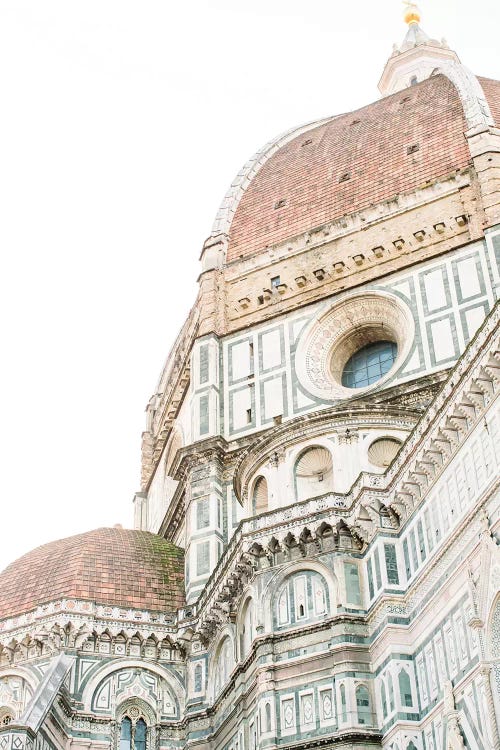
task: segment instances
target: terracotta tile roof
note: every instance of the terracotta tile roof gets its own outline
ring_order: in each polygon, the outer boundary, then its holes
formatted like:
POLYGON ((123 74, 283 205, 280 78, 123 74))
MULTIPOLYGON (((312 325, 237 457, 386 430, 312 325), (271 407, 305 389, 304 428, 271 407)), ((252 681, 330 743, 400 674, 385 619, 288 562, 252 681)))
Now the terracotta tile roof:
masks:
POLYGON ((497 127, 500 127, 500 81, 482 77, 478 77, 478 80, 482 87, 491 110, 494 121, 497 127))
POLYGON ((332 119, 285 144, 262 167, 246 189, 237 207, 229 233, 228 261, 244 257, 347 214, 413 190, 427 182, 447 175, 466 166, 470 157, 464 134, 466 127, 463 111, 457 90, 445 76, 438 75, 406 90, 387 97, 354 112, 332 119), (409 154, 407 148, 417 144, 419 149, 409 154))
POLYGON ((160 537, 149 532, 116 528, 100 528, 92 531, 49 543, 34 549, 11 564, 0 575, 0 619, 14 616, 31 610, 43 603, 62 598, 76 598, 94 601, 100 604, 172 612, 184 605, 184 551, 160 537))

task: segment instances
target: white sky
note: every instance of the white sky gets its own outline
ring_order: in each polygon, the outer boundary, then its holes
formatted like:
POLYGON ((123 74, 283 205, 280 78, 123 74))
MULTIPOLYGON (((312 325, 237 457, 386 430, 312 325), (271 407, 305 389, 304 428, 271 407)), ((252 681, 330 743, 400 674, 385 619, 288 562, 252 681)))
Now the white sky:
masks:
MULTIPOLYGON (((156 0, 0 0, 0 297, 1 315, 0 460, 2 504, 0 568, 37 544, 103 525, 132 525, 132 496, 139 487, 140 436, 144 423, 144 407, 155 386, 163 361, 195 296, 199 254, 225 190, 240 167, 263 143, 295 124, 362 106, 377 98, 376 83, 394 42, 403 39, 402 6, 398 0, 343 2, 283 0, 193 0, 182 4, 156 0)), ((466 64, 478 74, 500 79, 500 4, 495 0, 423 1, 423 27, 429 35, 444 36, 466 64)))

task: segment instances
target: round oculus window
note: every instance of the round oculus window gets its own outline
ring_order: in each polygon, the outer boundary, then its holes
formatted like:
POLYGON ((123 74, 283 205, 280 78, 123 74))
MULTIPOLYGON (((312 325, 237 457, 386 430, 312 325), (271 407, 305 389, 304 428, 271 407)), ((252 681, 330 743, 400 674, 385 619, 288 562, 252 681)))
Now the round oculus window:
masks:
POLYGON ((364 388, 376 382, 389 372, 397 358, 398 348, 396 343, 391 341, 375 341, 365 345, 352 354, 344 366, 341 381, 343 386, 349 388, 364 388))
POLYGON ((412 312, 400 298, 388 292, 371 291, 356 294, 339 302, 328 309, 301 333, 295 357, 297 376, 307 392, 326 400, 342 399, 352 397, 353 393, 379 387, 394 375, 397 367, 402 365, 409 355, 414 339, 414 321, 412 312))

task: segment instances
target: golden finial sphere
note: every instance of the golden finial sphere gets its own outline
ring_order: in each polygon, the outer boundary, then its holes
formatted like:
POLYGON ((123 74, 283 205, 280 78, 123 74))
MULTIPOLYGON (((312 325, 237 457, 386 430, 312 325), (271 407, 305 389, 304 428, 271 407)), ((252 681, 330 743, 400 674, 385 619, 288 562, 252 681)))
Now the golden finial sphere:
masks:
POLYGON ((405 2, 406 7, 405 9, 404 18, 405 22, 409 25, 413 23, 419 23, 421 18, 420 13, 418 7, 415 3, 411 2, 405 2))

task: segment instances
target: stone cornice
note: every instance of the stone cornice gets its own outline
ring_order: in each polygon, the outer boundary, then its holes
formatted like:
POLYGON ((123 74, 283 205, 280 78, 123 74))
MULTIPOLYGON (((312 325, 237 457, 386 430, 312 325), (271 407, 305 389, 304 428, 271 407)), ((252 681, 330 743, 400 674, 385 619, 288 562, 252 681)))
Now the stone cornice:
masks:
POLYGON ((60 599, 44 604, 29 612, 0 622, 0 645, 7 645, 13 640, 20 642, 28 635, 34 637, 45 629, 51 630, 54 626, 61 627, 71 626, 74 634, 84 626, 86 633, 107 631, 118 634, 119 632, 144 633, 146 638, 153 633, 162 638, 177 634, 177 613, 156 612, 99 605, 92 601, 72 599, 60 599))

